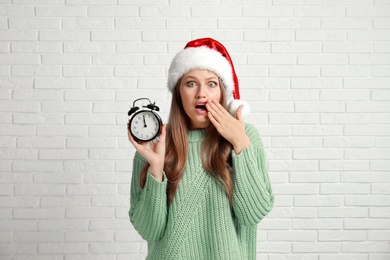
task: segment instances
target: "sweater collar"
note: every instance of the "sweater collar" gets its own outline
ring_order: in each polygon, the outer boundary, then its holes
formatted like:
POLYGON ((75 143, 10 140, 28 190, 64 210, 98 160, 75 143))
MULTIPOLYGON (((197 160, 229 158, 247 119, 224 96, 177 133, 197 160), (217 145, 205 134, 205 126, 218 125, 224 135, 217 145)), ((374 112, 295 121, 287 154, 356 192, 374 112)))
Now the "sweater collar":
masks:
POLYGON ((205 129, 198 129, 196 130, 192 130, 188 131, 188 141, 191 142, 198 142, 202 141, 206 131, 205 129))

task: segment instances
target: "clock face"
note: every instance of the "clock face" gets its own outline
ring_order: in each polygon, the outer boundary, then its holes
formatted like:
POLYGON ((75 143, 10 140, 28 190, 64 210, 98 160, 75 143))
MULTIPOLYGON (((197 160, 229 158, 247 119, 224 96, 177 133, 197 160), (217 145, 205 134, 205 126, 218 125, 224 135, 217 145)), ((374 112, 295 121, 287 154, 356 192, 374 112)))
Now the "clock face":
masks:
POLYGON ((154 113, 151 111, 139 111, 131 118, 130 123, 130 131, 134 138, 138 141, 149 141, 157 137, 160 131, 161 124, 161 120, 158 115, 154 113))

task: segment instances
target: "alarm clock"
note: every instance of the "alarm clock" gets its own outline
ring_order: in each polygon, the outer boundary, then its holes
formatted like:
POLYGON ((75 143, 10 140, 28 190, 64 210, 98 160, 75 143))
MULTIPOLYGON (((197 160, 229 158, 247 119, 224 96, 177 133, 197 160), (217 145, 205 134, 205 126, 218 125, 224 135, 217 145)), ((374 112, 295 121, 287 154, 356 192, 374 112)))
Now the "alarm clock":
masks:
POLYGON ((138 142, 147 142, 152 140, 157 137, 160 133, 161 128, 162 124, 162 121, 160 117, 155 111, 159 111, 159 107, 155 105, 155 101, 153 104, 148 98, 140 98, 133 101, 133 106, 128 112, 128 116, 132 118, 129 119, 129 130, 133 138, 138 142), (142 100, 146 100, 150 103, 145 106, 142 105, 142 109, 139 111, 140 107, 136 106, 137 101, 138 102, 142 100))

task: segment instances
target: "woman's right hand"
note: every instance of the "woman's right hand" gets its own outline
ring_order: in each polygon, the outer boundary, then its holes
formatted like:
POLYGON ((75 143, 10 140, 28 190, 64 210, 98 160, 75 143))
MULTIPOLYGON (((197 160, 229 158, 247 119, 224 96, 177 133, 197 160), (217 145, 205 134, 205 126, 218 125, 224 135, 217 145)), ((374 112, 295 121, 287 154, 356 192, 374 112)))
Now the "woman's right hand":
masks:
POLYGON ((140 154, 150 165, 148 170, 157 180, 162 181, 163 179, 163 175, 165 155, 165 147, 166 127, 166 123, 162 126, 160 134, 156 142, 146 142, 138 143, 132 136, 129 129, 129 122, 127 125, 128 138, 132 144, 135 148, 140 154))

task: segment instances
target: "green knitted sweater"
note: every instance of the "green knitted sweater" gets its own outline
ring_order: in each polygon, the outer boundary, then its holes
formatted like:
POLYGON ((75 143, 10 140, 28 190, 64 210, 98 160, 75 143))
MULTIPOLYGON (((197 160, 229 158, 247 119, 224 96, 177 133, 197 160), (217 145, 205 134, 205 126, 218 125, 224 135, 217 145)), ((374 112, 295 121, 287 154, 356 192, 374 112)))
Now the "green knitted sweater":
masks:
POLYGON ((246 124, 245 129, 252 144, 237 156, 232 150, 232 163, 234 179, 234 188, 233 203, 231 208, 225 188, 205 171, 202 166, 199 154, 201 142, 204 134, 204 130, 195 130, 188 133, 189 146, 187 163, 175 197, 170 206, 167 205, 167 178, 162 182, 157 181, 149 172, 143 190, 139 185, 139 174, 146 161, 136 152, 133 162, 133 173, 130 198, 131 202, 129 214, 133 226, 148 243, 148 252, 147 259, 170 260, 188 260, 192 259, 201 260, 247 260, 256 258, 256 242, 257 224, 266 216, 273 206, 274 199, 266 167, 263 148, 260 137, 257 131, 252 125, 246 124))

